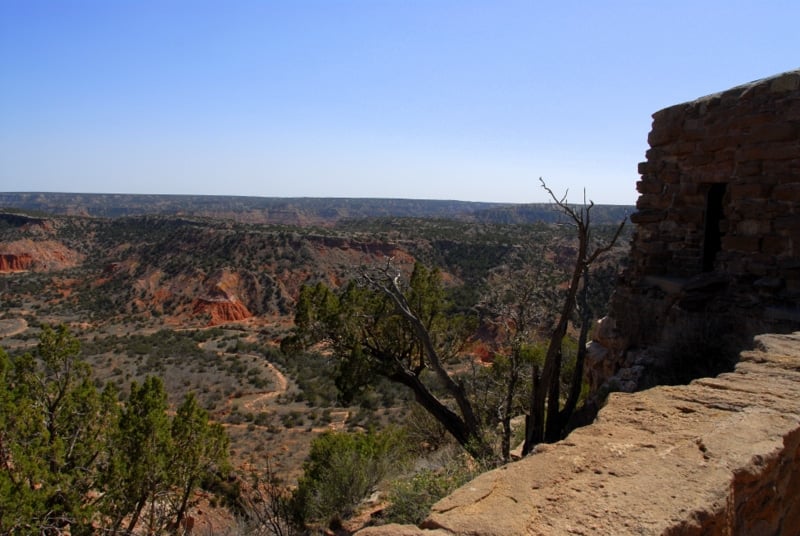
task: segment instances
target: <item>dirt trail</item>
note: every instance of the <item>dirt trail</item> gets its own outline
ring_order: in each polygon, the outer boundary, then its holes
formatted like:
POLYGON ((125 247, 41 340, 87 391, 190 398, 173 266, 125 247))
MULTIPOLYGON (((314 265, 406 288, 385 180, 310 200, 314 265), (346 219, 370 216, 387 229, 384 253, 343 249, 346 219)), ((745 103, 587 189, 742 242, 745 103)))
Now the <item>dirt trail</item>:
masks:
POLYGON ((271 363, 267 362, 266 365, 270 370, 277 384, 277 389, 269 391, 248 395, 254 397, 242 403, 243 410, 251 412, 265 409, 266 403, 276 398, 287 391, 288 387, 288 381, 284 374, 271 363))
POLYGON ((0 320, 0 338, 9 337, 22 333, 28 329, 28 322, 24 319, 20 318, 18 319, 8 319, 0 320))

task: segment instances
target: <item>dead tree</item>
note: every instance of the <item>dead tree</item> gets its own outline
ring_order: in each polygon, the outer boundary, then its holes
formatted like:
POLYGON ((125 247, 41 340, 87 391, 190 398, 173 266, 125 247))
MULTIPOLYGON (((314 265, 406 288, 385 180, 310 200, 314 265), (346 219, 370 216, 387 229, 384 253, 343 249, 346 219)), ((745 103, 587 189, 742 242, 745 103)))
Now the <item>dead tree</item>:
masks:
POLYGON ((578 305, 579 290, 588 288, 591 264, 614 246, 624 226, 625 220, 620 223, 610 241, 592 249, 591 222, 591 210, 595 204, 591 201, 580 206, 569 205, 566 194, 559 199, 540 177, 541 184, 562 213, 568 217, 577 230, 578 250, 567 289, 554 327, 550 336, 546 356, 541 372, 534 366, 529 414, 526 417, 526 431, 522 454, 527 455, 537 443, 552 442, 561 439, 570 417, 575 408, 580 394, 585 356, 585 344, 589 326, 588 307, 582 307, 582 313, 577 360, 565 406, 561 409, 561 389, 560 380, 562 365, 562 342, 566 335, 568 327, 578 305))

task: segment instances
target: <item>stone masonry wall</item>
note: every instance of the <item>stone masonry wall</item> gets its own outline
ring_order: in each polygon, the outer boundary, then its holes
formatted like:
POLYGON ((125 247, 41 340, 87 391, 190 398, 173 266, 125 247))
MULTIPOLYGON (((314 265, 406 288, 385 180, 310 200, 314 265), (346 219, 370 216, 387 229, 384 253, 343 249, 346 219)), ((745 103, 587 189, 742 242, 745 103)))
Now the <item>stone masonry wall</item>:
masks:
POLYGON ((628 268, 613 297, 609 316, 602 322, 591 348, 588 372, 594 393, 615 390, 629 391, 666 381, 681 381, 699 375, 712 375, 733 365, 720 355, 736 356, 755 333, 792 331, 800 326, 800 69, 667 108, 654 114, 646 161, 639 165, 637 212, 631 216, 635 229, 628 268), (681 362, 669 361, 689 346, 707 354, 712 362, 699 364, 700 356, 681 362))
POLYGON ((795 299, 800 292, 800 71, 795 71, 662 110, 654 114, 646 162, 640 164, 638 211, 630 220, 637 225, 637 236, 632 255, 632 278, 653 275, 693 276, 703 271, 704 235, 709 194, 713 185, 725 185, 721 193, 723 213, 718 223, 721 237, 720 251, 714 262, 714 270, 729 274, 748 275, 755 279, 774 278, 765 288, 781 297, 792 295, 795 299))

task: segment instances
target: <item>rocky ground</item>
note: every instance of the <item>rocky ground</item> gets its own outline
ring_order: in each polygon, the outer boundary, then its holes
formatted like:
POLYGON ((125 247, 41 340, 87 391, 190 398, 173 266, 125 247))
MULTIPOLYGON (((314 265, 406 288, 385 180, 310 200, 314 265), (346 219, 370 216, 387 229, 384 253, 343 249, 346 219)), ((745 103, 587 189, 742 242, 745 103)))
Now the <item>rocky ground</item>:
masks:
POLYGON ((364 536, 382 534, 398 536, 459 535, 588 535, 605 534, 628 535, 657 534, 703 535, 800 534, 800 528, 800 332, 789 335, 759 335, 756 350, 744 352, 734 372, 695 381, 687 386, 659 387, 635 394, 613 394, 594 425, 577 430, 558 444, 541 446, 528 458, 484 474, 436 504, 422 528, 394 526, 368 528, 357 534, 364 536))

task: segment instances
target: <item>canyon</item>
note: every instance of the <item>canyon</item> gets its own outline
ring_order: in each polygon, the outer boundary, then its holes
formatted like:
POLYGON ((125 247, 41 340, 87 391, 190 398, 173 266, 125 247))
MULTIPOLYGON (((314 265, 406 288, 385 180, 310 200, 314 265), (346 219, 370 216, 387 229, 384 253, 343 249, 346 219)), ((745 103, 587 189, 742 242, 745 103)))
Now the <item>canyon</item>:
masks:
MULTIPOLYGON (((436 504, 420 527, 392 525, 368 527, 358 534, 434 535, 479 534, 798 534, 800 523, 800 215, 800 71, 791 71, 655 112, 647 160, 639 165, 638 200, 630 244, 611 253, 608 281, 618 280, 613 295, 600 298, 610 304, 588 348, 588 408, 596 413, 594 421, 555 444, 538 446, 531 456, 479 476, 436 504)), ((489 274, 537 257, 533 245, 547 243, 548 269, 560 269, 574 257, 574 243, 558 233, 558 226, 514 226, 536 212, 530 207, 473 206, 468 209, 445 202, 434 207, 406 200, 384 205, 345 200, 326 211, 322 199, 307 206, 225 198, 189 201, 156 196, 163 210, 156 215, 142 213, 152 197, 138 198, 127 213, 123 197, 74 194, 2 194, 0 201, 11 209, 1 214, 0 270, 3 274, 3 342, 18 350, 31 346, 28 332, 43 322, 66 322, 97 348, 96 365, 119 384, 154 370, 178 369, 170 386, 199 390, 235 438, 243 465, 270 456, 289 474, 296 474, 312 433, 330 426, 331 386, 314 377, 320 402, 305 404, 308 396, 255 354, 278 359, 277 346, 290 330, 293 304, 303 283, 342 284, 360 267, 394 261, 407 272, 416 260, 443 267, 444 281, 465 293, 474 291, 489 274), (271 400, 270 381, 280 387, 281 413, 246 416, 252 400, 271 400), (155 352, 162 338, 167 349, 184 343, 191 365, 155 352), (192 383, 225 372, 231 372, 231 384, 203 390, 192 383), (427 210, 454 220, 403 219, 427 210), (12 212, 19 210, 52 210, 50 217, 12 212), (486 223, 486 218, 511 220, 511 224, 486 223)), ((347 413, 338 426, 363 426, 347 413)), ((621 207, 610 207, 605 214, 618 219, 621 207)))

